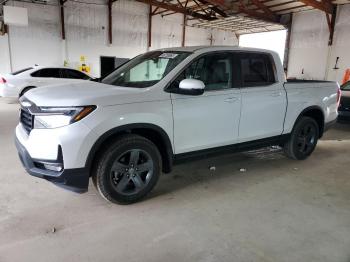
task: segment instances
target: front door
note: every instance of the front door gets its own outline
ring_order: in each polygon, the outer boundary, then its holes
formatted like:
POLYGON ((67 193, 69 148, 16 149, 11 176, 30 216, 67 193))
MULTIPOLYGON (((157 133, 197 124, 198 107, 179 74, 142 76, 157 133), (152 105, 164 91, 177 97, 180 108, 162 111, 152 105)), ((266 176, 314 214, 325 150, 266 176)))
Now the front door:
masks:
POLYGON ((191 78, 203 81, 205 85, 205 91, 203 95, 196 96, 184 95, 172 93, 171 96, 173 106, 174 128, 174 135, 175 153, 177 154, 232 144, 236 142, 238 138, 238 129, 240 114, 241 95, 239 89, 235 88, 233 79, 234 73, 232 58, 230 53, 212 53, 203 56, 197 59, 188 66, 172 84, 170 88, 177 88, 181 80, 191 78))

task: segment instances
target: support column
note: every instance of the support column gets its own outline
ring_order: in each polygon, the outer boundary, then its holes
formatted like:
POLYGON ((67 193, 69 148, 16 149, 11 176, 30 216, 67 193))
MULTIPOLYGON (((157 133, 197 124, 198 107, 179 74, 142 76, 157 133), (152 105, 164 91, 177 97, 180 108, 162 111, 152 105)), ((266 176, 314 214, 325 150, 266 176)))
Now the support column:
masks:
POLYGON ((186 46, 185 45, 186 35, 186 29, 187 17, 185 13, 183 16, 183 20, 182 35, 182 47, 186 46))
POLYGON ((113 1, 112 0, 108 0, 108 41, 111 46, 112 42, 112 37, 113 39, 112 32, 113 31, 112 24, 112 5, 113 1))
POLYGON ((333 42, 334 33, 336 20, 337 9, 337 5, 335 5, 333 9, 331 20, 329 25, 329 29, 330 31, 328 45, 331 46, 332 46, 333 42))
POLYGON ((289 59, 290 47, 290 42, 292 30, 293 16, 293 14, 290 14, 290 18, 287 27, 287 32, 285 46, 284 60, 283 64, 284 70, 287 76, 288 68, 289 59))
POLYGON ((65 32, 65 28, 64 11, 64 3, 68 0, 60 0, 60 10, 61 26, 61 34, 62 40, 65 40, 66 38, 65 32))
POLYGON ((152 15, 153 17, 152 10, 152 6, 153 5, 149 4, 149 8, 148 21, 148 45, 147 43, 148 50, 151 48, 152 44, 152 15))
POLYGON ((9 59, 9 63, 11 72, 13 72, 14 68, 13 69, 12 53, 11 48, 10 33, 9 26, 7 26, 6 31, 7 31, 8 43, 8 47, 9 59))

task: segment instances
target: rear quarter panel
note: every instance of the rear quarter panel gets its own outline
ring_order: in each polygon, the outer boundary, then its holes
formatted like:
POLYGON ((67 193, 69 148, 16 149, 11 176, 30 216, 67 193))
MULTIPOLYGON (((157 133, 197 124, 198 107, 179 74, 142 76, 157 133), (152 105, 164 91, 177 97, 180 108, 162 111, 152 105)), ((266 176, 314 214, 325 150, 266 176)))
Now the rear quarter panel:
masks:
POLYGON ((284 133, 290 133, 292 130, 296 120, 299 116, 306 108, 311 107, 319 107, 323 111, 325 123, 327 123, 336 119, 338 115, 337 108, 337 91, 339 87, 336 82, 317 82, 313 83, 286 83, 285 86, 288 98, 288 103, 285 121, 284 129, 284 133))

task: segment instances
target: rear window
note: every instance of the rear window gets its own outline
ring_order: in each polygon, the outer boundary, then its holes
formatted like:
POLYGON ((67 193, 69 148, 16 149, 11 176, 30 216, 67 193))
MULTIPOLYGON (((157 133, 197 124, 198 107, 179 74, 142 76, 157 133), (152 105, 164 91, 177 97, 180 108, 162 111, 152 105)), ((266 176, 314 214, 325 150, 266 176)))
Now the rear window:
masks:
POLYGON ((60 73, 58 68, 44 68, 32 73, 31 76, 34 77, 52 78, 60 78, 60 73))
POLYGON ((12 75, 16 75, 24 72, 30 70, 34 68, 32 67, 27 67, 29 68, 25 68, 11 73, 12 75))
POLYGON ((251 53, 244 54, 240 54, 239 57, 241 72, 241 76, 242 86, 245 87, 264 86, 272 84, 276 82, 274 65, 271 58, 269 54, 251 53))

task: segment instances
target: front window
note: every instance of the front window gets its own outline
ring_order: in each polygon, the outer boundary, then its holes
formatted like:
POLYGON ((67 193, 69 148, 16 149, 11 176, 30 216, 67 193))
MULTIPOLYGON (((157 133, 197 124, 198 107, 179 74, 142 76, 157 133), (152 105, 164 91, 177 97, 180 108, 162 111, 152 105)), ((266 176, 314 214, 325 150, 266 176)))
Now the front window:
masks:
POLYGON ((157 83, 161 80, 191 53, 187 52, 175 52, 157 51, 153 51, 137 57, 131 60, 104 78, 101 82, 107 84, 126 87, 131 87, 142 88, 151 86, 157 83))
POLYGON ((178 88, 181 81, 185 79, 194 79, 201 80, 205 85, 205 91, 221 90, 229 88, 232 88, 232 77, 233 72, 230 54, 226 53, 215 53, 206 55, 196 60, 182 72, 172 84, 172 88, 178 88))

